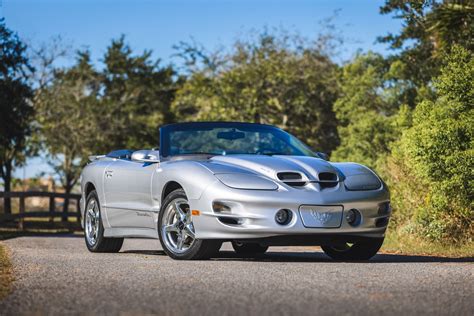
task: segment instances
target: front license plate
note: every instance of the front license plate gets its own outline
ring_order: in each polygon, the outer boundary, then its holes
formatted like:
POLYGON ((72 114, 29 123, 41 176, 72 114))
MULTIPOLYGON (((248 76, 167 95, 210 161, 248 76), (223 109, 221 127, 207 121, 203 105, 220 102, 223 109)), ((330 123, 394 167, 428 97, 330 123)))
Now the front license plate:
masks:
POLYGON ((299 209, 300 214, 302 218, 303 223, 305 227, 316 228, 336 228, 341 226, 342 219, 343 213, 343 206, 329 206, 307 205, 301 205, 299 209))

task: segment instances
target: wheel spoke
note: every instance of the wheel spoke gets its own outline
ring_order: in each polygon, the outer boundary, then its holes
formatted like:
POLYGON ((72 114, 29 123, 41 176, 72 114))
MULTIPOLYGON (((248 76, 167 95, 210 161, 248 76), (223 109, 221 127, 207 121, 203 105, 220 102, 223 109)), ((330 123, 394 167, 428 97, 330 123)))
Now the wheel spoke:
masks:
POLYGON ((178 227, 174 224, 169 225, 165 226, 165 231, 168 232, 178 232, 178 227))
POLYGON ((180 208, 181 204, 180 204, 176 202, 175 201, 174 206, 175 210, 177 213, 180 220, 183 221, 185 220, 186 216, 185 212, 180 208))
POLYGON ((192 224, 189 224, 185 226, 183 230, 185 234, 193 239, 195 239, 195 235, 192 227, 192 224))
POLYGON ((177 241, 177 248, 180 250, 182 250, 184 243, 184 239, 181 234, 178 234, 177 241))

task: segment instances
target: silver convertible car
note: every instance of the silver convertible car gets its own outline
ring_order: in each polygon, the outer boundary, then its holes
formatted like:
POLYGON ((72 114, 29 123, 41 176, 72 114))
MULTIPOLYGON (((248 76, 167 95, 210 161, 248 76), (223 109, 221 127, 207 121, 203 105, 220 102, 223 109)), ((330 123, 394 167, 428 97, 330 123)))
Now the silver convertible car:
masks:
POLYGON ((159 136, 160 150, 118 150, 103 156, 90 156, 91 162, 83 169, 81 184, 82 193, 81 206, 86 245, 91 252, 119 252, 125 237, 159 238, 164 251, 173 259, 205 259, 217 254, 223 242, 231 242, 236 252, 249 255, 263 253, 271 246, 308 245, 320 245, 326 254, 337 260, 367 260, 376 254, 383 242, 391 211, 387 186, 371 169, 356 163, 329 162, 325 154, 314 152, 293 136, 278 128, 269 125, 229 122, 193 122, 161 126, 159 136))

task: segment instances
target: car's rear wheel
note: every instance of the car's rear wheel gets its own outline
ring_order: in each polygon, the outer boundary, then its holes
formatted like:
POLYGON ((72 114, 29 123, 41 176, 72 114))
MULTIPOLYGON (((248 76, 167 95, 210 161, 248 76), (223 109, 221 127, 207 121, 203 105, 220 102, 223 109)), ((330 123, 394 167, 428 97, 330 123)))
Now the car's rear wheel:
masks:
POLYGON ((368 260, 377 254, 383 243, 384 238, 368 238, 352 243, 347 243, 347 242, 330 245, 326 245, 320 246, 326 254, 333 259, 345 261, 346 260, 350 261, 353 260, 368 260))
POLYGON ((234 241, 233 240, 232 245, 232 246, 236 253, 241 254, 261 254, 265 253, 268 249, 270 247, 266 246, 262 246, 256 243, 245 243, 234 241))
POLYGON ((86 201, 86 206, 84 214, 84 229, 86 246, 90 252, 119 252, 122 246, 124 239, 122 238, 108 238, 104 237, 104 229, 101 216, 99 199, 96 191, 91 191, 88 195, 86 201))
POLYGON ((221 240, 201 240, 195 238, 195 232, 190 207, 185 192, 181 189, 177 189, 169 194, 164 200, 160 211, 158 224, 159 230, 159 236, 161 244, 164 250, 171 258, 176 259, 190 260, 207 259, 216 254, 217 254, 222 244, 221 240))

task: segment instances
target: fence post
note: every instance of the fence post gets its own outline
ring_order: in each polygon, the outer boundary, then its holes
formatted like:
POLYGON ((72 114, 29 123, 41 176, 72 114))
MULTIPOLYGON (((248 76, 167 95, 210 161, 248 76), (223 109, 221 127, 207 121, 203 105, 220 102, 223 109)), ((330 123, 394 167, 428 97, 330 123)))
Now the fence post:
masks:
POLYGON ((78 223, 82 222, 81 221, 81 217, 80 204, 80 199, 78 199, 80 198, 76 199, 76 203, 77 219, 78 223))
POLYGON ((24 228, 24 216, 23 218, 25 211, 25 196, 23 195, 20 196, 19 205, 19 216, 18 228, 19 230, 23 230, 24 228))
POLYGON ((54 214, 53 214, 55 211, 55 196, 56 195, 52 194, 49 199, 49 211, 51 215, 50 220, 51 224, 54 220, 54 214))

